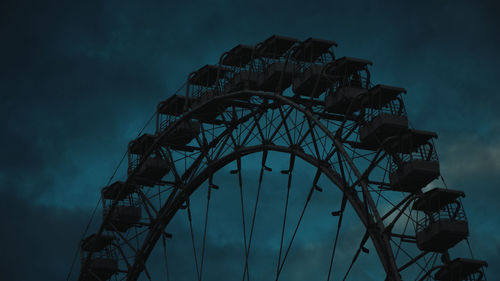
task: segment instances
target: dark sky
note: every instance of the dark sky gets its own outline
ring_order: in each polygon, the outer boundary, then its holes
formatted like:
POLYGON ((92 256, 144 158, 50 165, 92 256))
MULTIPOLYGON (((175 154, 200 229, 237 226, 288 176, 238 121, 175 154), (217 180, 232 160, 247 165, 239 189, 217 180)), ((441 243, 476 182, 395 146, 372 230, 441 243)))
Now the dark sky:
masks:
POLYGON ((413 127, 439 132, 437 145, 442 173, 450 188, 465 190, 464 204, 470 222, 471 244, 476 257, 489 261, 488 275, 491 281, 500 276, 500 224, 497 208, 500 196, 500 95, 496 86, 499 78, 500 6, 497 1, 415 1, 411 4, 404 1, 255 1, 242 3, 227 0, 205 1, 8 1, 0 2, 0 116, 3 121, 0 151, 0 219, 4 225, 0 233, 0 280, 61 280, 66 278, 75 249, 98 198, 100 188, 105 185, 122 156, 129 140, 133 139, 154 111, 157 103, 172 94, 185 80, 188 73, 208 63, 216 63, 220 54, 240 43, 255 44, 275 33, 306 40, 310 36, 334 40, 339 43, 336 54, 366 58, 375 62, 371 69, 373 82, 405 87, 409 93, 404 97, 413 127))

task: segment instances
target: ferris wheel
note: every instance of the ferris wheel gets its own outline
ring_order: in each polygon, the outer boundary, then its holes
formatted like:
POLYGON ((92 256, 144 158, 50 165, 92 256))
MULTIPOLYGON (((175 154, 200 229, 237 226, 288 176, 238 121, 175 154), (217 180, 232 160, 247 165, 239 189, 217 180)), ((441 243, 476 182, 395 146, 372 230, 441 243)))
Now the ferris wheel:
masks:
POLYGON ((174 94, 156 106, 156 132, 141 135, 128 144, 128 177, 103 188, 101 194, 103 219, 97 232, 80 241, 81 264, 79 281, 132 280, 221 280, 225 279, 258 280, 371 280, 487 280, 483 270, 487 263, 469 256, 454 256, 454 248, 468 243, 469 228, 461 200, 465 193, 436 183, 441 179, 438 157, 434 143, 437 133, 416 129, 410 126, 402 96, 407 93, 404 88, 371 83, 368 59, 334 56, 335 41, 311 38, 304 41, 275 35, 254 46, 239 45, 222 54, 217 64, 204 66, 188 75, 184 95, 174 94))

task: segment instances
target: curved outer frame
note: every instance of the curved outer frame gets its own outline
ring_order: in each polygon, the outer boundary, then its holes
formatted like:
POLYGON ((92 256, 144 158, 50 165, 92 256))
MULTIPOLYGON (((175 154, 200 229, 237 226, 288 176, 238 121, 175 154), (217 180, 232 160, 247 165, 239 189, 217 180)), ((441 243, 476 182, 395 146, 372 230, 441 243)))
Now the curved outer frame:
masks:
MULTIPOLYGON (((281 104, 288 105, 301 112, 312 122, 322 130, 334 143, 338 151, 347 161, 353 171, 360 180, 366 202, 361 200, 354 189, 345 185, 338 173, 313 156, 292 148, 267 144, 263 144, 259 146, 245 147, 240 148, 220 159, 211 160, 211 168, 207 168, 191 181, 177 188, 181 192, 172 193, 159 212, 158 217, 150 229, 142 246, 137 252, 135 261, 129 270, 127 280, 137 280, 138 276, 144 269, 145 262, 162 234, 169 221, 194 190, 218 169, 242 156, 266 150, 292 153, 321 170, 334 184, 338 186, 345 195, 365 227, 374 245, 380 260, 387 275, 387 280, 401 280, 390 243, 390 236, 386 229, 373 201, 368 193, 367 184, 361 174, 345 151, 342 142, 330 131, 308 110, 284 96, 270 92, 248 91, 236 92, 228 95, 218 96, 207 102, 217 102, 237 96, 246 95, 256 96, 277 101, 281 104)), ((182 122, 189 119, 194 112, 201 110, 205 104, 201 104, 180 118, 168 129, 160 134, 159 139, 166 135, 182 122)), ((224 134, 219 137, 229 134, 231 131, 225 130, 224 134)), ((199 161, 206 156, 199 155, 199 161)), ((233 130, 238 126, 233 126, 233 130)), ((101 228, 98 234, 102 232, 101 228)))

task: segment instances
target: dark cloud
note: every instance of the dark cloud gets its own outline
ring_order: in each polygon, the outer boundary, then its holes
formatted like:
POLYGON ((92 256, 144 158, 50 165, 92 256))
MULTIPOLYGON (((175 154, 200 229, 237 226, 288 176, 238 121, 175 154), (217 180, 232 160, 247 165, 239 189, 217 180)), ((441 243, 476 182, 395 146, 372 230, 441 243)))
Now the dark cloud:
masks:
MULTIPOLYGON (((0 213, 0 218, 5 226, 0 233, 0 237, 3 241, 1 249, 4 257, 0 266, 0 270, 3 280, 16 280, 20 279, 27 280, 63 280, 69 271, 74 254, 89 217, 88 211, 77 210, 73 211, 54 207, 47 207, 33 206, 33 203, 17 195, 14 186, 9 190, 0 191, 0 205, 2 209, 0 213)), ((75 270, 78 270, 79 259, 77 259, 75 270)))

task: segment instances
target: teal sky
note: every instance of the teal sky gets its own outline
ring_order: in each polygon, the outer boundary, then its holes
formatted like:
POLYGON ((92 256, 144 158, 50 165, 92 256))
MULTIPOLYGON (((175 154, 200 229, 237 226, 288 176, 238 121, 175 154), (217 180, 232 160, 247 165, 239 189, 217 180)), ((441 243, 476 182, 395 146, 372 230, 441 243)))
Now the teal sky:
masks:
MULTIPOLYGON (((284 2, 268 1, 149 1, 6 1, 0 3, 0 116, 3 121, 0 144, 0 218, 4 224, 0 236, 4 242, 1 248, 0 280, 62 280, 68 273, 74 251, 98 198, 100 189, 108 180, 125 151, 128 141, 134 138, 155 110, 157 103, 165 99, 185 82, 187 74, 206 64, 218 62, 219 55, 238 44, 256 44, 274 33, 304 39, 312 36, 336 41, 339 45, 336 51, 337 56, 351 56, 369 59, 375 64, 371 67, 372 81, 407 88, 405 101, 412 125, 416 128, 435 131, 440 135, 437 144, 442 173, 449 187, 463 190, 467 193, 464 203, 470 223, 471 241, 475 256, 489 261, 488 276, 491 280, 500 275, 500 226, 496 207, 500 199, 500 96, 497 84, 499 75, 500 5, 495 1, 288 1, 284 2)), ((126 170, 122 167, 116 177, 123 179, 126 170)), ((281 180, 277 172, 271 180, 281 180)), ((351 231, 357 231, 354 222, 351 231)))

